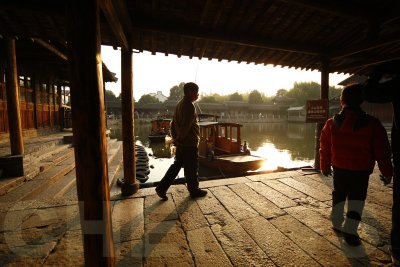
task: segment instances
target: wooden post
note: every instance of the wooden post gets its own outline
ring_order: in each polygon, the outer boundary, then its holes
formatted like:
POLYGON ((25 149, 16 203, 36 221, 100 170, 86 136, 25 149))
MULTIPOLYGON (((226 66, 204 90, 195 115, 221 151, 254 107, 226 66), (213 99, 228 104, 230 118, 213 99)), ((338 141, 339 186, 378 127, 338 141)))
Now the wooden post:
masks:
POLYGON ((82 226, 85 266, 115 266, 115 261, 110 203, 107 157, 107 147, 104 111, 104 100, 102 76, 102 65, 100 49, 99 0, 82 1, 74 0, 69 2, 68 11, 68 35, 71 100, 73 132, 76 172, 76 179, 81 226, 82 226))
MULTIPOLYGON (((323 61, 322 59, 321 78, 321 93, 320 95, 321 99, 327 99, 329 100, 329 60, 325 59, 323 61)), ((319 153, 320 143, 320 136, 324 123, 317 123, 316 127, 315 144, 315 158, 314 167, 316 170, 320 170, 320 157, 319 153)), ((329 109, 329 102, 328 103, 328 111, 329 109)))
POLYGON ((57 91, 58 101, 57 105, 58 103, 58 125, 59 129, 63 129, 61 128, 62 122, 62 117, 61 119, 62 109, 62 101, 61 94, 62 86, 61 82, 58 82, 57 91))
POLYGON ((53 86, 53 77, 49 77, 47 80, 47 84, 46 89, 47 96, 48 114, 49 119, 48 124, 47 126, 51 129, 53 127, 52 118, 53 120, 52 99, 52 94, 51 94, 53 86))
POLYGON ((66 106, 67 103, 66 102, 66 93, 65 84, 63 87, 63 102, 66 106))
POLYGON ((123 155, 124 177, 121 187, 121 195, 131 195, 137 192, 140 187, 136 181, 135 151, 134 128, 134 110, 133 97, 132 52, 130 48, 128 51, 121 50, 121 94, 122 124, 123 146, 123 155))
POLYGON ((34 105, 34 128, 37 129, 38 129, 38 104, 38 91, 40 90, 40 86, 38 80, 38 76, 35 74, 34 74, 31 81, 33 86, 33 93, 32 97, 34 105))
POLYGON ((8 115, 9 131, 10 144, 11 148, 11 155, 24 155, 24 150, 22 134, 22 127, 21 122, 20 109, 19 90, 17 68, 16 55, 15 40, 11 38, 7 38, 6 41, 6 82, 7 104, 8 115))
MULTIPOLYGON (((106 100, 104 96, 104 110, 106 122, 106 129, 108 129, 108 124, 107 109, 106 100)), ((103 79, 103 93, 105 97, 106 94, 105 81, 103 79)))

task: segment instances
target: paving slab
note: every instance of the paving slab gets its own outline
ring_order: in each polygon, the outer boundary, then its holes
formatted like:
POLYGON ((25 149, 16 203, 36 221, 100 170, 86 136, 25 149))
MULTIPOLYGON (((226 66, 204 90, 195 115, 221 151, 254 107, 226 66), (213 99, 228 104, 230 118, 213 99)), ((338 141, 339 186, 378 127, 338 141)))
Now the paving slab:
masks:
POLYGON ((256 217, 251 219, 245 220, 240 223, 242 226, 276 265, 281 266, 321 266, 318 262, 313 259, 303 250, 293 242, 266 219, 262 217, 256 217))
POLYGON ((222 226, 218 224, 213 225, 211 228, 215 236, 216 236, 225 252, 234 266, 276 266, 272 261, 267 255, 257 244, 246 231, 242 228, 240 224, 236 222, 237 223, 232 223, 222 226))
POLYGON ((188 242, 194 256, 195 263, 198 267, 202 266, 207 267, 211 266, 226 267, 233 266, 228 257, 225 253, 221 246, 209 227, 204 227, 188 231, 187 234, 188 242))
MULTIPOLYGON (((329 217, 331 205, 332 178, 299 171, 291 171, 284 173, 274 173, 200 182, 200 186, 209 192, 204 198, 191 199, 185 185, 173 185, 168 192, 169 201, 162 201, 155 193, 154 188, 142 188, 137 194, 127 197, 120 196, 119 187, 111 187, 111 197, 112 219, 116 266, 275 266, 390 266, 390 257, 387 250, 390 240, 392 187, 383 187, 378 180, 371 180, 367 199, 359 230, 362 241, 362 246, 355 248, 350 247, 343 241, 343 237, 332 231, 329 217)), ((64 197, 0 203, 0 266, 84 266, 82 235, 79 217, 78 202, 75 198, 64 197)), ((123 175, 122 169, 114 171, 116 176, 123 175)))
POLYGON ((255 183, 250 183, 247 185, 253 189, 253 190, 267 198, 270 201, 280 208, 285 208, 298 205, 297 204, 297 203, 285 195, 278 191, 270 187, 263 183, 259 182, 253 182, 255 183))
POLYGON ((209 189, 213 194, 224 206, 229 213, 231 213, 234 218, 239 221, 245 219, 258 216, 258 213, 248 204, 241 198, 226 186, 220 186, 209 189))

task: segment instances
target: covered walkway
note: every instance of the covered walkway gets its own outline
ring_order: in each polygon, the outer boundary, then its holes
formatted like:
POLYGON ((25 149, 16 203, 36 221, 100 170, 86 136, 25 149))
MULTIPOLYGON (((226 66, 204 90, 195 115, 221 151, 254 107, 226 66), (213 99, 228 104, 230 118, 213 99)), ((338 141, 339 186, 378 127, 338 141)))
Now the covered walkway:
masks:
MULTIPOLYGON (((113 239, 115 245, 117 266, 288 266, 390 266, 390 257, 387 252, 389 241, 392 194, 392 188, 383 186, 376 171, 371 177, 367 202, 359 232, 362 239, 362 246, 355 248, 349 247, 330 227, 329 219, 332 179, 316 173, 304 172, 300 170, 200 182, 200 187, 208 189, 208 195, 203 199, 191 200, 184 185, 173 185, 169 192, 169 200, 165 202, 159 199, 152 188, 141 189, 131 197, 123 198, 118 187, 111 185, 111 199, 113 239)), ((0 211, 0 236, 1 266, 56 266, 84 266, 84 254, 77 198, 62 199, 23 201, 15 203, 2 203, 0 211)), ((90 232, 96 233, 96 222, 85 222, 90 232)), ((123 177, 122 167, 117 176, 123 177)))

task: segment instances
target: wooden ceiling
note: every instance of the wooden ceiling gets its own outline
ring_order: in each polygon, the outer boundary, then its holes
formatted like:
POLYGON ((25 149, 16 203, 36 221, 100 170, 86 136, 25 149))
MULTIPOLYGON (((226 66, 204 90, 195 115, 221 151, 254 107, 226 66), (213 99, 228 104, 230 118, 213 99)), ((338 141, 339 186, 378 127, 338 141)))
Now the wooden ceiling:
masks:
MULTIPOLYGON (((262 64, 269 64, 292 67, 307 70, 321 70, 323 62, 329 62, 329 72, 357 74, 368 74, 373 66, 382 62, 400 59, 400 1, 394 0, 242 0, 100 0, 101 16, 101 34, 102 44, 140 52, 145 51, 183 56, 262 64)), ((0 2, 0 35, 5 36, 15 36, 19 38, 40 38, 56 48, 67 44, 66 29, 66 1, 37 0, 23 1, 14 0, 0 2)))

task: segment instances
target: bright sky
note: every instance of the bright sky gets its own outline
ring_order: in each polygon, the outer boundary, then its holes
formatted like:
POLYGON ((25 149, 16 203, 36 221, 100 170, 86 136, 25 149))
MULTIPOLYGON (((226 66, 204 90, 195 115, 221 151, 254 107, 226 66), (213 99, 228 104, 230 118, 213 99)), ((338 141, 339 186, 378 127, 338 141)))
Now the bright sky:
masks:
MULTIPOLYGON (((206 94, 217 93, 221 95, 228 95, 236 92, 241 93, 249 92, 255 89, 269 96, 274 96, 279 89, 284 89, 289 90, 293 87, 294 82, 307 82, 314 81, 320 84, 321 74, 316 71, 306 71, 277 67, 242 63, 203 59, 184 57, 179 58, 174 55, 168 55, 160 54, 152 55, 149 52, 133 53, 133 79, 134 97, 137 102, 143 94, 155 93, 160 90, 165 96, 169 96, 170 88, 182 82, 196 82, 199 86, 200 90, 200 94, 206 94)), ((121 67, 120 50, 114 50, 109 46, 102 46, 102 55, 103 61, 111 71, 117 73, 118 83, 106 83, 106 89, 113 91, 116 96, 119 96, 121 89, 121 76, 120 71, 121 67)), ((329 80, 331 86, 338 86, 338 83, 350 76, 349 75, 339 74, 330 74, 329 80)))

